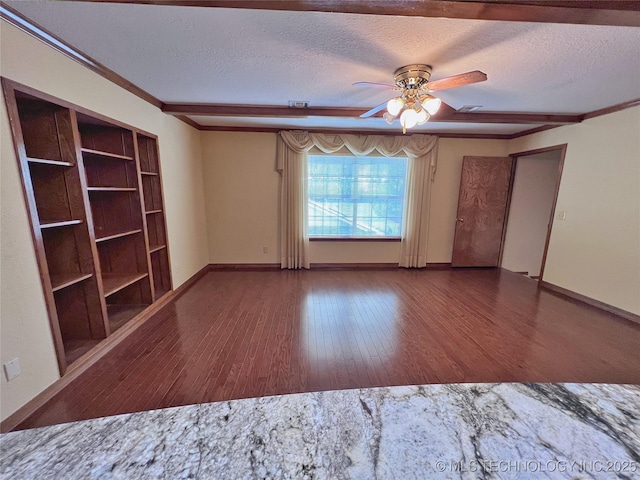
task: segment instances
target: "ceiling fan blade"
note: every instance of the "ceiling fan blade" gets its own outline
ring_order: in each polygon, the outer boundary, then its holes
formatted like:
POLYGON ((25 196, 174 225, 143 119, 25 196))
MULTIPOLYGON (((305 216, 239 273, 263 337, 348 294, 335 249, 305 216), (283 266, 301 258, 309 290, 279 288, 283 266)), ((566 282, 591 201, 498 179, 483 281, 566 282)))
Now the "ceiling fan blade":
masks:
POLYGON ((372 116, 382 110, 386 108, 387 104, 386 100, 385 102, 379 105, 360 115, 360 118, 367 118, 372 116))
POLYGON ((367 87, 386 89, 398 89, 398 87, 397 86, 384 84, 368 82, 357 82, 352 84, 354 85, 352 86, 367 87))
POLYGON ((487 74, 477 70, 453 76, 438 80, 430 81, 425 85, 428 90, 434 91, 447 89, 485 81, 487 80, 487 74))

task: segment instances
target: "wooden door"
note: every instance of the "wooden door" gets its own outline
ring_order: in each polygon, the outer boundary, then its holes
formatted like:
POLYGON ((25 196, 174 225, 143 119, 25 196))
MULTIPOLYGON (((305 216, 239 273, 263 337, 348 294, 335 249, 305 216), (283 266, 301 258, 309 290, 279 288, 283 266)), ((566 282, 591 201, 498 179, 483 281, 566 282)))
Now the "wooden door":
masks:
POLYGON ((452 261, 453 267, 494 267, 498 266, 509 197, 513 166, 513 159, 509 157, 470 157, 463 158, 463 163, 456 223, 452 261))

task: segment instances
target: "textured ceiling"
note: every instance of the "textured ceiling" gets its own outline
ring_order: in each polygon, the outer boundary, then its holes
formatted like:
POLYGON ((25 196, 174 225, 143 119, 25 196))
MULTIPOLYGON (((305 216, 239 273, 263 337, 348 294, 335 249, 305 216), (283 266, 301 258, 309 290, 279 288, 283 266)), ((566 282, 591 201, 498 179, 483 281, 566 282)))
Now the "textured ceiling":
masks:
MULTIPOLYGON (((409 63, 433 64, 433 80, 476 69, 487 72, 488 81, 438 93, 441 98, 456 108, 469 104, 483 106, 483 111, 573 113, 584 113, 640 97, 640 28, 629 27, 503 22, 344 14, 71 2, 20 1, 6 3, 164 102, 286 105, 288 100, 306 100, 313 106, 373 107, 389 98, 388 92, 351 86, 354 81, 391 82, 393 69, 409 63)), ((333 127, 362 128, 358 119, 334 119, 333 127)), ((496 128, 478 125, 478 132, 496 128)), ((273 119, 272 125, 282 124, 285 119, 273 119)), ((439 124, 451 131, 456 124, 439 124)), ((528 128, 519 124, 514 131, 528 128)))

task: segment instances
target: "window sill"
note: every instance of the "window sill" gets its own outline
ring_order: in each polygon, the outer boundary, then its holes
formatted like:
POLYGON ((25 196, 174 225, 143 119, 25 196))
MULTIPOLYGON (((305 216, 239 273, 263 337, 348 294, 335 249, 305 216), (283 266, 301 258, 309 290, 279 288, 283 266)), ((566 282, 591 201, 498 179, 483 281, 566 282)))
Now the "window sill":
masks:
POLYGON ((402 237, 329 237, 319 236, 317 237, 310 237, 308 241, 313 242, 373 242, 400 242, 402 237))

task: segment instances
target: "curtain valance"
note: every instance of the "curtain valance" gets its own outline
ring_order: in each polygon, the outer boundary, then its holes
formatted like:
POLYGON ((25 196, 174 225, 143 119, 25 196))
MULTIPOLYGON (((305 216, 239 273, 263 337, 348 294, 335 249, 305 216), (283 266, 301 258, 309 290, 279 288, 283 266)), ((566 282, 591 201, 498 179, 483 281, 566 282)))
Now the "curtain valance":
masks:
MULTIPOLYGON (((434 136, 419 134, 408 136, 365 135, 342 134, 337 135, 314 133, 303 131, 280 131, 280 137, 285 145, 296 153, 308 152, 314 146, 318 148, 325 153, 334 153, 344 147, 355 155, 367 155, 375 150, 386 156, 392 156, 404 153, 408 156, 415 157, 425 156, 437 146, 438 137, 434 136)), ((283 163, 279 154, 277 169, 282 171, 283 163)), ((431 167, 435 167, 435 155, 431 160, 431 167)))

